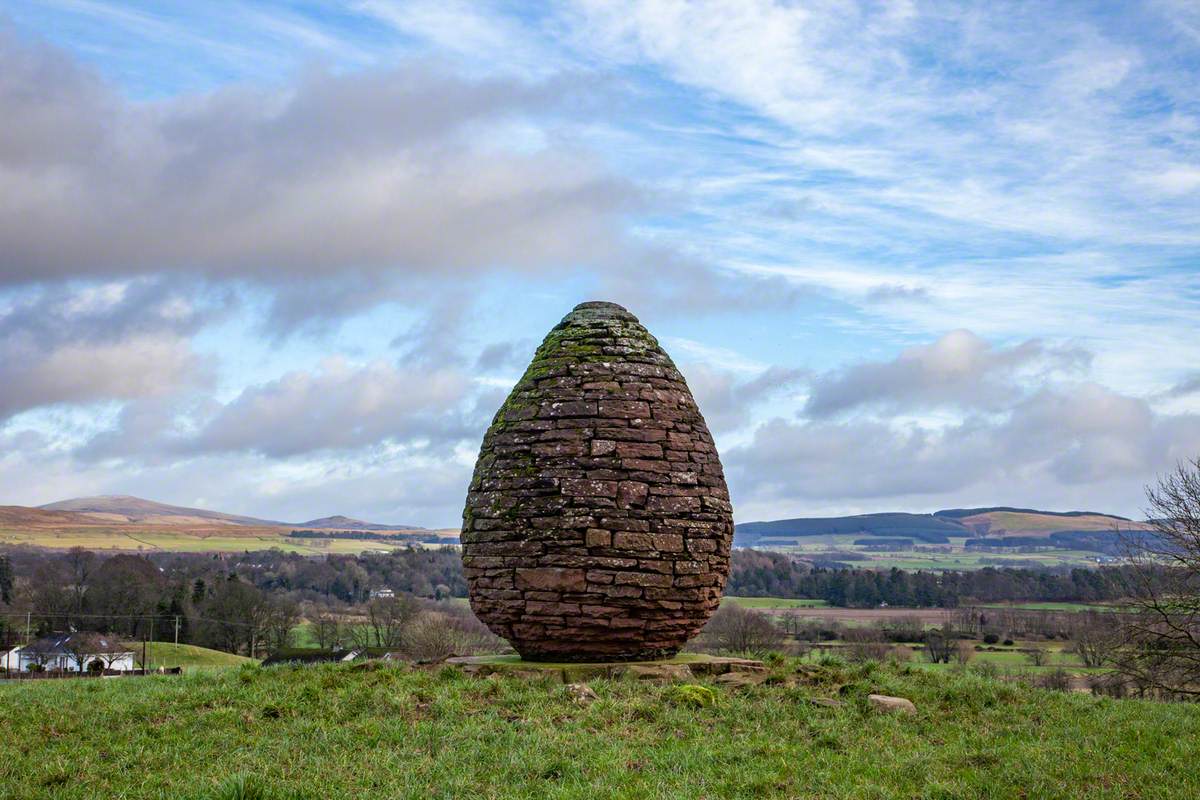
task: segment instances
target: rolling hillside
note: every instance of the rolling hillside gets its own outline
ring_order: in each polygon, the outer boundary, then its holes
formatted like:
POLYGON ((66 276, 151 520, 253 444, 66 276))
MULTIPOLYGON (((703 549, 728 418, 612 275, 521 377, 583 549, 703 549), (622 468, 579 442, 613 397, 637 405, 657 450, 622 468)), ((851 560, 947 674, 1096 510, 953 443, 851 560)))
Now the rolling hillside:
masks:
POLYGON ((83 515, 98 522, 117 524, 190 525, 200 524, 211 525, 267 526, 281 525, 285 523, 200 509, 175 506, 125 495, 106 495, 68 499, 40 506, 42 510, 72 512, 83 515))
POLYGON ((0 545, 23 545, 60 549, 79 547, 97 550, 207 552, 238 552, 276 548, 308 554, 351 553, 433 543, 457 544, 458 529, 427 529, 409 525, 383 525, 343 516, 331 516, 300 523, 288 523, 201 509, 170 505, 131 496, 115 495, 69 499, 38 507, 0 506, 0 545))
POLYGON ((886 537, 905 537, 929 543, 942 543, 948 541, 948 537, 969 535, 964 526, 955 520, 941 518, 928 514, 892 513, 879 513, 844 517, 818 518, 801 518, 738 524, 735 528, 735 546, 764 547, 806 537, 842 534, 853 534, 886 537))
POLYGON ((973 546, 1017 547, 1022 546, 1050 546, 1106 552, 1119 542, 1119 531, 1141 531, 1150 529, 1148 524, 1113 515, 1086 511, 1057 512, 1009 507, 943 510, 929 514, 888 513, 826 518, 802 518, 738 524, 735 528, 735 546, 764 548, 801 544, 807 538, 847 534, 884 539, 909 539, 922 544, 945 544, 958 537, 973 546))

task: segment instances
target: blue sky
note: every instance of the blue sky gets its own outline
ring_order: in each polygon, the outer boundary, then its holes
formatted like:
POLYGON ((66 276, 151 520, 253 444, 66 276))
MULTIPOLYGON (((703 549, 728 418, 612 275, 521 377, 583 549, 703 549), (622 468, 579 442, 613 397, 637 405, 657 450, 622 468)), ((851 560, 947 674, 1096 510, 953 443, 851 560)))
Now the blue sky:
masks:
POLYGON ((660 339, 686 374, 718 439, 739 520, 992 504, 1139 512, 1143 486, 1182 458, 1200 456, 1200 10, 1192 2, 966 4, 962 3, 578 2, 545 7, 489 2, 215 3, 9 2, 0 11, 0 368, 0 503, 36 504, 81 494, 126 493, 290 521, 336 513, 390 522, 454 526, 482 430, 545 332, 578 301, 609 298, 629 306, 660 339))

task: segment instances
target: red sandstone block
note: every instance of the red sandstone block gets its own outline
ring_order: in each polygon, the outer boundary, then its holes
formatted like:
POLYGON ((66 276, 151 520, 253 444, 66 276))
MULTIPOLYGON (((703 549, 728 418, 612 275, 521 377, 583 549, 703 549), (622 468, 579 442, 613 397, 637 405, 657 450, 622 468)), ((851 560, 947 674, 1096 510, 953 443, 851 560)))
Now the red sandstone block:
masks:
POLYGON ((603 418, 614 418, 629 419, 649 417, 651 413, 649 404, 643 401, 607 400, 597 402, 593 415, 603 418))
POLYGON ((541 403, 538 408, 537 416, 544 419, 549 418, 572 417, 595 417, 597 412, 597 404, 589 401, 552 401, 541 403))
POLYGON ((568 479, 562 481, 562 490, 564 494, 579 497, 614 497, 617 493, 618 483, 614 481, 579 479, 568 479))
POLYGON ((650 442, 636 442, 625 441, 616 443, 615 447, 617 455, 622 458, 638 458, 661 459, 664 452, 661 444, 650 442))
POLYGON ((586 533, 586 537, 585 542, 588 547, 607 547, 612 545, 612 535, 611 531, 600 529, 589 529, 586 533))
POLYGON ((664 552, 674 552, 683 551, 684 547, 683 538, 680 534, 662 533, 657 533, 652 536, 653 549, 664 552))
POLYGON ((614 578, 615 583, 619 584, 646 587, 668 587, 672 585, 672 581, 671 576, 665 575, 634 572, 617 572, 614 578))
POLYGON ((644 533, 620 531, 614 534, 613 539, 613 546, 618 549, 637 550, 652 550, 654 546, 652 534, 644 533))
MULTIPOLYGON (((624 585, 615 585, 603 587, 602 591, 605 596, 611 598, 635 598, 643 595, 643 590, 640 586, 624 585)), ((614 581, 617 576, 613 574, 614 581)))
POLYGON ((646 506, 647 510, 669 514, 674 514, 699 511, 701 506, 700 499, 693 497, 652 496, 648 498, 646 506))
POLYGON ((515 580, 517 588, 524 589, 561 591, 582 591, 586 589, 585 571, 581 569, 570 569, 551 567, 520 569, 515 570, 515 580))
POLYGON ((580 613, 580 605, 572 603, 531 601, 526 601, 525 608, 526 615, 537 615, 554 616, 574 614, 580 613))

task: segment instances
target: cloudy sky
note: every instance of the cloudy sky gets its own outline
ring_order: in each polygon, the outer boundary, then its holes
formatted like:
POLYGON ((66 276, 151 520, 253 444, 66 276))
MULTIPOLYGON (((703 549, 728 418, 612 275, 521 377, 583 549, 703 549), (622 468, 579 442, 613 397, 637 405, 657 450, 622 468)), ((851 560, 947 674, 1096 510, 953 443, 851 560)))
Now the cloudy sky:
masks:
POLYGON ((339 513, 385 522, 454 527, 483 429, 546 331, 578 301, 604 298, 626 304, 659 337, 686 375, 719 441, 739 520, 996 504, 1138 513, 1144 484, 1200 446, 1200 7, 1188 0, 1134 3, 572 1, 531 13, 527 4, 462 1, 119 3, 102 0, 5 0, 0 15, 0 504, 38 504, 80 494, 119 493, 291 521, 339 513))

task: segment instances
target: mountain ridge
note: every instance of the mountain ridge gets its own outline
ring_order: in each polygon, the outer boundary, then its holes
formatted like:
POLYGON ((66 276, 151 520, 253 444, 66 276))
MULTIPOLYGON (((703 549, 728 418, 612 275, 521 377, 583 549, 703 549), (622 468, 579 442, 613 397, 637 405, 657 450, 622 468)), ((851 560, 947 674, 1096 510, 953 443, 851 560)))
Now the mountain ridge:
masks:
POLYGON ((1029 544, 1042 541, 1064 543, 1074 540, 1095 541, 1118 537, 1118 530, 1146 530, 1147 524, 1116 515, 1090 511, 1047 511, 1007 506, 994 506, 968 509, 951 509, 923 514, 892 512, 834 517, 804 517, 744 523, 735 526, 735 547, 772 546, 807 537, 849 534, 882 537, 902 537, 926 544, 946 544, 951 537, 964 537, 976 545, 1000 545, 1029 544))
POLYGON ((28 518, 43 520, 36 512, 72 515, 62 518, 63 522, 83 522, 119 524, 196 525, 228 525, 232 527, 285 527, 327 530, 425 530, 418 525, 389 525, 369 522, 341 515, 333 515, 298 523, 294 523, 210 510, 162 503, 130 495, 97 495, 66 499, 34 507, 8 506, 10 516, 16 519, 21 515, 15 509, 29 509, 28 518))

